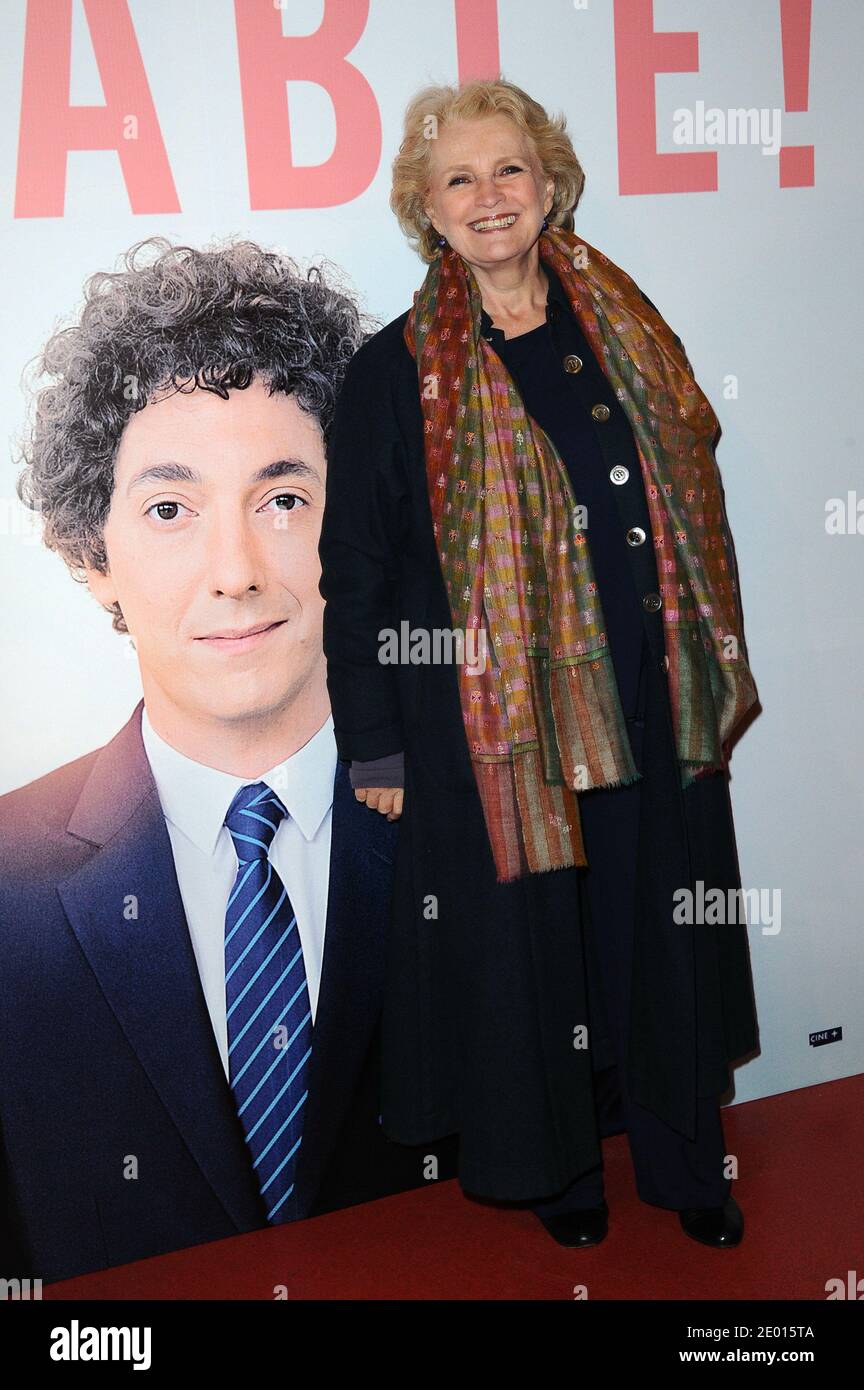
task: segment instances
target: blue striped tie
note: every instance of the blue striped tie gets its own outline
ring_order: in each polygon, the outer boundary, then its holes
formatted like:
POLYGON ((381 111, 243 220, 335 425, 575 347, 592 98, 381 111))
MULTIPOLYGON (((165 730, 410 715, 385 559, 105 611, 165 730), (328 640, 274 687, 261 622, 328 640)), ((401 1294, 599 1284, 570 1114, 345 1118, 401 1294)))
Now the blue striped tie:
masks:
POLYGON ((230 1084, 266 1207, 268 1221, 276 1225, 299 1216, 293 1192, 297 1155, 301 1143, 307 1093, 305 1082, 312 1048, 313 1026, 303 953, 296 918, 283 883, 267 855, 281 818, 289 813, 277 795, 262 781, 239 788, 225 818, 238 856, 238 872, 225 914, 225 964, 230 1084))

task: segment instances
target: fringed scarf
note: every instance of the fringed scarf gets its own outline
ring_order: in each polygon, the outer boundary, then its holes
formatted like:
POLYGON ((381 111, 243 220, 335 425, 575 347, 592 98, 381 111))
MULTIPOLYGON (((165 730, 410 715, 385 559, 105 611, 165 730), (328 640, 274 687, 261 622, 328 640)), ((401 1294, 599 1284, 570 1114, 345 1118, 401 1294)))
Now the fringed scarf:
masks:
MULTIPOLYGON (((406 321, 405 340, 417 361, 429 494, 440 563, 455 629, 487 658, 459 668, 460 697, 466 736, 499 881, 586 862, 576 793, 633 782, 641 776, 633 760, 606 637, 602 605, 568 472, 549 436, 529 415, 504 364, 481 334, 481 297, 475 276, 449 245, 431 266, 406 321)), ((673 333, 626 273, 574 234, 553 227, 539 237, 540 258, 557 273, 576 317, 633 427, 650 514, 662 604, 671 706, 683 787, 703 770, 723 768, 722 746, 758 698, 747 660, 732 544, 713 447, 718 421, 673 333)))

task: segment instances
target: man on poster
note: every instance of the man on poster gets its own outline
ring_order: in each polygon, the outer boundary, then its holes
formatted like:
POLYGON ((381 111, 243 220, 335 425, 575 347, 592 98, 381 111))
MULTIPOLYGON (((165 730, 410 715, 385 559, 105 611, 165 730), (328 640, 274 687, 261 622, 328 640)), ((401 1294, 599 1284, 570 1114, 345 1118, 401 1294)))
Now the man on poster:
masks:
POLYGON ((384 935, 396 828, 358 803, 337 756, 326 686, 317 546, 325 495, 326 441, 343 373, 364 332, 356 306, 313 269, 304 278, 289 259, 243 241, 202 252, 155 239, 130 250, 120 273, 92 276, 78 323, 52 336, 39 364, 49 381, 39 394, 18 493, 44 517, 44 538, 135 644, 144 695, 128 722, 108 744, 0 798, 2 982, 0 996, 0 1275, 58 1279, 378 1197, 423 1181, 422 1154, 386 1141, 378 1126, 377 1041, 384 935))

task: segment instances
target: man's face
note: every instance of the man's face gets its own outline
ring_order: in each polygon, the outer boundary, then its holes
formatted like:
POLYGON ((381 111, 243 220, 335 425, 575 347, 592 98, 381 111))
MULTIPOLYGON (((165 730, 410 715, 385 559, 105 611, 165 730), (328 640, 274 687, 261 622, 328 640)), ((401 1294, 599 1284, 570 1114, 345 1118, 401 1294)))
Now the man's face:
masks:
POLYGON ((88 570, 88 586, 102 604, 118 601, 138 653, 146 701, 171 706, 187 717, 230 721, 266 720, 325 686, 318 544, 324 504, 326 459, 319 423, 287 395, 273 394, 257 378, 247 389, 230 391, 227 401, 203 389, 163 396, 134 415, 125 428, 116 457, 114 490, 104 534, 109 574, 88 570), (254 628, 268 629, 246 637, 219 636, 254 628))

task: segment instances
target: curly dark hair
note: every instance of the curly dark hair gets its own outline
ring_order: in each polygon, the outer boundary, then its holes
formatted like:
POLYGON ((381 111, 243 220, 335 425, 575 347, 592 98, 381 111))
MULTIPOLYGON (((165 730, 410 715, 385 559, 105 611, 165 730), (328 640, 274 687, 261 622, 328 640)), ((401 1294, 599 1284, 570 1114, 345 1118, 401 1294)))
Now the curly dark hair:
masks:
MULTIPOLYGON (((318 419, 326 447, 339 391, 351 356, 380 325, 359 309, 351 297, 336 285, 339 273, 331 266, 313 265, 303 274, 294 260, 249 241, 231 240, 206 251, 173 244, 163 237, 151 237, 132 246, 121 259, 123 270, 96 273, 84 284, 85 302, 76 323, 56 331, 32 364, 37 378, 48 377, 49 383, 34 391, 33 417, 17 460, 25 465, 15 485, 22 503, 42 515, 44 544, 61 555, 76 581, 86 582, 83 564, 106 574, 107 558, 103 532, 113 493, 115 456, 126 422, 159 392, 204 389, 226 398, 230 389, 245 389, 258 377, 274 392, 293 395, 300 407, 318 419)), ((110 605, 115 631, 128 632, 118 603, 110 605)))

